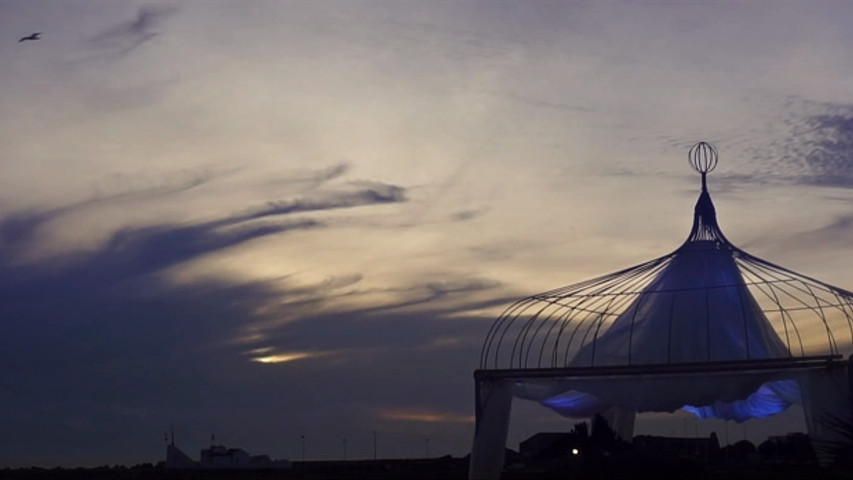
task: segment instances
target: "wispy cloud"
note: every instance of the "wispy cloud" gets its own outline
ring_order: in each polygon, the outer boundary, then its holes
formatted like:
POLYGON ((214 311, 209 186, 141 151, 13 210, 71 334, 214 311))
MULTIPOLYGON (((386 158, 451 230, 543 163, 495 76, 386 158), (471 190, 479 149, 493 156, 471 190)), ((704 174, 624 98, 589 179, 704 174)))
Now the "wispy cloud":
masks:
POLYGON ((179 8, 169 5, 144 5, 139 8, 135 17, 119 24, 106 29, 89 38, 88 43, 91 47, 120 55, 128 53, 157 36, 158 34, 157 28, 161 26, 165 20, 177 12, 179 8))
POLYGON ((352 191, 323 192, 313 197, 287 201, 280 201, 268 202, 266 206, 258 208, 232 218, 232 220, 241 221, 279 215, 285 215, 294 213, 349 208, 361 206, 401 202, 405 201, 405 189, 401 187, 377 182, 352 182, 352 191))
POLYGON ((793 251, 844 251, 850 248, 849 240, 853 234, 853 213, 836 216, 830 223, 808 230, 793 233, 789 232, 768 232, 762 241, 763 245, 770 245, 768 250, 771 255, 783 256, 793 251))
MULTIPOLYGON (((375 395, 382 382, 391 381, 407 390, 421 388, 419 382, 450 382, 443 372, 457 372, 459 386, 468 385, 468 374, 457 369, 459 362, 466 364, 486 325, 458 320, 435 323, 464 296, 490 287, 488 283, 457 279, 399 288, 392 303, 397 307, 411 303, 424 306, 421 313, 384 311, 373 306, 359 308, 335 304, 337 298, 372 294, 370 289, 358 290, 363 274, 341 275, 307 287, 284 279, 244 283, 226 278, 198 280, 176 284, 160 273, 259 238, 299 231, 329 229, 333 226, 304 215, 405 201, 405 188, 376 182, 350 182, 337 190, 311 192, 310 198, 281 202, 205 222, 167 223, 119 228, 95 248, 22 261, 16 251, 25 248, 40 228, 62 216, 100 206, 108 198, 143 203, 166 192, 182 192, 208 181, 191 175, 178 183, 126 190, 40 212, 16 212, 0 222, 0 307, 4 320, 4 334, 0 340, 0 369, 13 373, 0 378, 0 387, 11 394, 0 399, 0 409, 22 411, 22 420, 9 427, 30 451, 47 452, 62 449, 36 433, 73 417, 75 425, 93 425, 108 431, 158 430, 172 418, 206 418, 203 409, 245 409, 240 421, 254 422, 278 409, 283 398, 294 411, 311 412, 310 421, 295 417, 287 419, 307 432, 341 412, 340 389, 351 391, 349 409, 377 419, 375 395), (299 320, 283 324, 275 321, 285 309, 299 320), (310 397, 294 391, 287 384, 310 386, 310 397), (43 413, 39 405, 48 405, 59 395, 65 401, 43 413), (235 341, 255 332, 263 333, 245 342, 235 341), (435 348, 443 351, 441 359, 431 358, 435 348), (424 372, 415 383, 412 368, 424 372)), ((395 422, 468 422, 462 417, 426 415, 383 419, 395 422)), ((441 395, 437 409, 453 403, 457 395, 441 395)), ((113 455, 112 447, 97 446, 100 455, 113 455)), ((337 168, 320 177, 338 177, 337 168)), ((406 405, 406 398, 392 398, 399 405, 406 405)))
POLYGON ((202 186, 215 178, 211 171, 183 171, 178 173, 140 180, 139 175, 132 176, 115 175, 95 185, 95 193, 88 198, 50 208, 13 211, 0 219, 0 243, 8 256, 11 250, 29 247, 38 230, 50 222, 63 216, 104 205, 122 202, 144 202, 151 199, 169 197, 202 186))
POLYGON ((808 129, 794 139, 803 141, 798 142, 799 148, 793 150, 792 154, 799 154, 811 175, 810 181, 815 185, 853 188, 853 134, 853 105, 843 105, 830 109, 825 113, 811 116, 806 119, 803 126, 808 129))
POLYGON ((820 102, 793 97, 786 101, 773 121, 774 125, 767 135, 760 138, 766 143, 751 146, 746 150, 751 160, 762 166, 758 176, 753 180, 773 181, 816 186, 853 188, 853 142, 853 104, 820 102))

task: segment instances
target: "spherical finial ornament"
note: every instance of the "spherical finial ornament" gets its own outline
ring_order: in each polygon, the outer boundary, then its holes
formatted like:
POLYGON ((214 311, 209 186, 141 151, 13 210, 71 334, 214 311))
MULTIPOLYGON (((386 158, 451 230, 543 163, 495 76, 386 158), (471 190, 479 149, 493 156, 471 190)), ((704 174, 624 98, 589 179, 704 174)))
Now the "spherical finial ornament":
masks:
POLYGON ((708 173, 714 170, 718 162, 718 153, 716 149, 712 144, 705 142, 698 142, 688 151, 688 158, 691 165, 697 172, 704 174, 708 173))

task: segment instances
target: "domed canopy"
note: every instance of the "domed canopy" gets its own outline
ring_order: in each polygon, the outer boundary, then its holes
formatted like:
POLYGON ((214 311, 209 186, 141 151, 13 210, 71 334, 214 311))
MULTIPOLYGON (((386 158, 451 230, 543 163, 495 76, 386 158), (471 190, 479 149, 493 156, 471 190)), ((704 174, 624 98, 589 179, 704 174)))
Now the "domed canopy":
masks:
MULTIPOLYGON (((702 189, 695 207, 693 226, 685 242, 672 253, 611 274, 524 298, 511 305, 493 324, 482 348, 480 370, 566 369, 631 366, 696 365, 835 355, 848 352, 853 344, 853 294, 748 254, 728 241, 717 224, 716 212, 704 178, 717 164, 716 148, 703 142, 694 146, 688 155, 692 165, 702 176, 702 189)), ((714 395, 694 399, 687 395, 675 395, 645 403, 627 402, 639 411, 670 411, 686 405, 697 415, 741 420, 778 413, 799 398, 798 386, 784 381, 761 383, 767 379, 743 385, 738 394, 729 394, 730 399, 740 398, 739 403, 718 404, 715 409, 700 407, 714 395)), ((568 416, 581 416, 620 402, 597 399, 591 394, 617 396, 611 389, 542 394, 536 399, 568 416)))
POLYGON ((481 351, 480 368, 475 373, 476 424, 468 478, 500 478, 513 396, 533 400, 569 418, 602 414, 621 438, 631 439, 636 412, 672 412, 681 408, 699 417, 742 420, 773 416, 795 403, 801 403, 810 435, 817 442, 843 441, 838 434, 822 424, 827 415, 852 414, 849 373, 853 365, 838 358, 853 347, 853 294, 756 257, 732 245, 720 230, 705 178, 717 165, 718 156, 715 147, 702 141, 689 150, 688 159, 703 178, 691 231, 684 243, 672 253, 620 271, 518 300, 504 311, 491 326, 481 351))
POLYGON ((726 239, 717 223, 715 209, 704 178, 717 164, 717 153, 713 146, 702 141, 690 150, 690 161, 702 175, 702 189, 695 207, 693 226, 686 241, 672 253, 614 273, 528 297, 514 303, 494 322, 486 338, 481 355, 480 369, 512 369, 685 363, 832 355, 847 352, 853 343, 853 293, 781 267, 739 249, 726 239))

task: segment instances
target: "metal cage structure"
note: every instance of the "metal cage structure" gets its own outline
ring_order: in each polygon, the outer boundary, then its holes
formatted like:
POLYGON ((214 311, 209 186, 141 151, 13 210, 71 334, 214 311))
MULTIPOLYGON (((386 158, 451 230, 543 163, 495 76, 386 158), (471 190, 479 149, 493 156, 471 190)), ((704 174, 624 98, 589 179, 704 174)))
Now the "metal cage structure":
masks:
POLYGON ((718 152, 711 144, 702 141, 691 148, 687 156, 693 168, 702 175, 701 192, 695 207, 692 229, 683 244, 669 254, 626 269, 524 298, 509 306, 492 324, 481 350, 479 370, 510 370, 699 363, 848 355, 853 344, 853 293, 756 257, 728 242, 717 222, 715 209, 705 179, 718 163, 718 152))
POLYGON ((703 180, 690 234, 677 249, 666 255, 620 271, 524 298, 510 305, 492 324, 482 346, 479 369, 475 371, 475 432, 469 468, 470 479, 500 479, 509 427, 512 398, 535 401, 566 417, 581 418, 602 415, 620 439, 632 439, 636 413, 684 410, 699 417, 739 421, 774 416, 794 404, 801 404, 810 437, 817 442, 840 441, 839 435, 820 424, 825 415, 853 414, 853 356, 843 359, 853 348, 853 293, 756 257, 730 243, 720 229, 705 177, 718 165, 718 152, 710 143, 699 142, 690 149, 687 159, 703 180))

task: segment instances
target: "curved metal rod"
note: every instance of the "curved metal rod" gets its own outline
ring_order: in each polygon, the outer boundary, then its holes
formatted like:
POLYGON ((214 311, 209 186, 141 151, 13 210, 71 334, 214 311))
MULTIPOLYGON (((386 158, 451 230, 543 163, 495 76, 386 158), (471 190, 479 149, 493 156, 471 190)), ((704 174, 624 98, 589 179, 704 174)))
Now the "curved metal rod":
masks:
MULTIPOLYGON (((772 283, 766 283, 767 287, 770 291, 770 295, 762 288, 762 284, 755 283, 753 286, 773 302, 778 308, 786 338, 785 343, 788 350, 789 356, 793 356, 788 328, 786 320, 786 316, 790 316, 789 315, 782 306, 776 294, 772 283)), ((742 263, 738 260, 735 262, 743 269, 750 273, 753 273, 748 265, 742 263)), ((802 339, 800 338, 800 343, 801 351, 804 354, 802 346, 802 339)))
MULTIPOLYGON (((828 334, 827 339, 827 344, 831 352, 835 353, 836 346, 826 319, 822 314, 820 307, 820 300, 815 296, 808 283, 801 278, 807 278, 802 275, 800 279, 795 277, 785 284, 804 295, 810 296, 815 300, 816 306, 809 305, 801 298, 784 289, 779 290, 787 295, 796 302, 800 303, 803 307, 812 311, 822 322, 828 334), (805 288, 798 287, 797 283, 804 284, 805 288)), ((762 265, 758 264, 758 268, 762 268, 762 265)), ((767 274, 774 275, 772 271, 767 274)), ((790 272, 785 272, 792 276, 790 272)), ((767 267, 763 267, 766 271, 767 267)))

